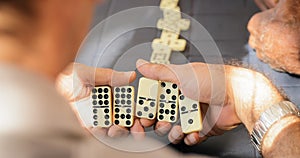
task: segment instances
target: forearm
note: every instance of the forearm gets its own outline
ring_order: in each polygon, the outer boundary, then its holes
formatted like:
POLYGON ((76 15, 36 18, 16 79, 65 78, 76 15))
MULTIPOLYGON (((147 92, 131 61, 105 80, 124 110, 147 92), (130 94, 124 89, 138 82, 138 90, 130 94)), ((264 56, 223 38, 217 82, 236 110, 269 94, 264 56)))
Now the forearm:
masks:
POLYGON ((249 132, 252 132, 253 127, 255 123, 259 118, 262 112, 269 108, 271 106, 284 100, 284 99, 280 93, 276 88, 265 76, 260 73, 248 69, 230 66, 228 66, 226 71, 227 75, 228 95, 229 99, 234 105, 237 115, 240 119, 243 124, 245 125, 249 132))
MULTIPOLYGON (((229 94, 230 99, 234 105, 237 114, 241 121, 247 128, 250 134, 252 132, 254 125, 257 121, 263 112, 270 108, 271 106, 280 102, 284 100, 284 98, 271 82, 263 75, 257 72, 250 70, 241 68, 233 67, 227 67, 227 73, 228 83, 230 95, 229 94)), ((300 121, 299 117, 295 116, 286 116, 273 124, 269 129, 265 135, 262 141, 262 152, 265 157, 296 157, 300 155, 300 121)))
POLYGON ((280 158, 284 157, 293 158, 298 158, 300 154, 300 121, 299 117, 293 116, 287 116, 278 121, 273 125, 269 128, 268 132, 265 135, 262 144, 262 154, 263 154, 265 158, 280 158))

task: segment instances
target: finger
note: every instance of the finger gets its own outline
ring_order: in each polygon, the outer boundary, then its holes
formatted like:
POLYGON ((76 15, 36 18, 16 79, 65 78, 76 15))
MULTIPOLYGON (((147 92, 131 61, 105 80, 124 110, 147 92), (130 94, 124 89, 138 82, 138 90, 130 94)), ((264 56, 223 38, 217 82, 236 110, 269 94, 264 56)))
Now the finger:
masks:
POLYGON ((155 129, 155 133, 160 136, 164 136, 165 135, 170 131, 172 127, 171 123, 163 121, 160 121, 156 123, 155 129))
POLYGON ((133 71, 125 72, 120 72, 105 68, 100 68, 90 67, 79 63, 75 63, 70 66, 73 67, 73 71, 77 73, 78 76, 82 82, 88 85, 109 85, 113 86, 126 85, 130 83, 135 80, 137 74, 133 71))
POLYGON ((127 129, 127 128, 116 125, 114 125, 110 127, 107 134, 109 137, 116 138, 128 136, 129 132, 127 129))
POLYGON ((180 143, 184 138, 184 133, 182 131, 181 126, 177 125, 175 125, 171 130, 168 135, 168 138, 171 143, 176 144, 180 143))
POLYGON ((102 138, 106 136, 108 131, 108 128, 94 127, 92 128, 90 128, 89 131, 97 138, 102 138))
POLYGON ((98 85, 105 85, 116 86, 127 85, 135 80, 136 76, 136 74, 134 71, 126 72, 120 72, 109 69, 98 68, 96 69, 95 78, 95 84, 98 85))
MULTIPOLYGON (((209 85, 208 80, 210 79, 209 74, 207 70, 207 65, 202 63, 197 63, 197 68, 195 68, 193 64, 177 65, 171 65, 155 64, 139 59, 136 64, 137 68, 145 77, 156 80, 165 81, 177 84, 178 88, 180 89, 183 94, 195 100, 198 100, 200 95, 200 91, 204 89, 206 90, 202 91, 209 94, 210 90, 199 86, 204 85, 209 85), (204 77, 200 78, 197 74, 201 74, 206 77, 204 77), (204 75, 207 74, 209 75, 204 75), (199 88, 194 88, 197 87, 199 88)), ((202 96, 207 96, 206 94, 202 96)))
POLYGON ((85 130, 89 133, 87 134, 92 134, 92 129, 95 128, 91 126, 87 126, 83 129, 85 130))
POLYGON ((130 133, 131 132, 133 137, 137 140, 141 140, 145 138, 145 133, 144 129, 141 124, 139 119, 137 118, 136 118, 133 125, 130 129, 130 133))
POLYGON ((157 80, 168 81, 174 83, 179 84, 177 76, 174 70, 171 65, 156 64, 150 63, 144 60, 140 59, 139 59, 136 64, 136 66, 139 72, 144 76, 151 79, 157 80))
POLYGON ((149 127, 153 125, 154 125, 154 124, 156 120, 155 119, 151 120, 147 119, 140 119, 140 122, 143 127, 149 127))
POLYGON ((86 128, 84 128, 88 131, 93 131, 91 130, 95 127, 90 126, 86 126, 86 128))
MULTIPOLYGON (((214 87, 219 87, 217 86, 210 86, 213 85, 220 85, 220 86, 224 85, 225 80, 224 65, 210 65, 202 63, 193 63, 182 65, 168 65, 156 64, 150 63, 144 60, 138 60, 136 64, 137 68, 145 77, 150 78, 156 80, 166 81, 171 82, 177 84, 183 95, 195 100, 200 100, 203 102, 207 103, 210 101, 212 89, 214 87), (218 75, 217 79, 212 80, 210 74, 218 75)), ((217 98, 213 101, 223 102, 223 92, 213 97, 217 98)), ((221 91, 223 89, 217 89, 221 91)))
POLYGON ((254 1, 259 8, 263 11, 267 10, 268 8, 264 2, 262 1, 264 0, 254 0, 254 1))
POLYGON ((201 142, 202 142, 208 138, 206 136, 202 137, 199 137, 199 133, 197 132, 193 132, 195 133, 191 133, 187 135, 184 139, 185 144, 190 146, 195 145, 201 142))

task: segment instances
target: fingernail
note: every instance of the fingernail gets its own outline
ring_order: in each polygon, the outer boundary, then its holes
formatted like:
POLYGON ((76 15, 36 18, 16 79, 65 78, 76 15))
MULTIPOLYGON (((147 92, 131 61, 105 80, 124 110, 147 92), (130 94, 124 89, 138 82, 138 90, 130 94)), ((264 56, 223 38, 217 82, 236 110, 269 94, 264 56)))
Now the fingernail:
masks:
POLYGON ((161 136, 165 135, 168 131, 164 129, 157 129, 158 134, 161 136))
POLYGON ((178 139, 179 138, 181 134, 177 131, 173 132, 172 132, 171 136, 175 139, 178 139))
POLYGON ((194 136, 190 136, 189 139, 190 143, 195 144, 197 143, 197 141, 195 137, 194 136))
POLYGON ((136 66, 139 67, 150 62, 147 61, 142 59, 138 59, 136 63, 136 66))
POLYGON ((160 125, 159 127, 158 125, 157 131, 158 131, 160 135, 165 135, 169 130, 169 128, 165 125, 160 125))
POLYGON ((126 73, 128 73, 130 78, 132 78, 134 76, 135 72, 136 71, 129 71, 126 73))

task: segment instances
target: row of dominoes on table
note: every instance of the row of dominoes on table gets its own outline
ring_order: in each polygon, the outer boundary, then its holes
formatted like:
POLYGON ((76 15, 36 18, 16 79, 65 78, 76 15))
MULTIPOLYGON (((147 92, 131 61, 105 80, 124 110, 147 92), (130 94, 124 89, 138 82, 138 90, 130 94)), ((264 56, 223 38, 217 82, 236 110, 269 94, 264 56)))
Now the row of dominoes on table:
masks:
POLYGON ((178 5, 179 0, 161 0, 160 7, 163 12, 163 18, 158 20, 157 25, 157 29, 162 30, 161 35, 161 37, 153 40, 152 45, 153 52, 152 53, 151 57, 150 62, 160 64, 170 64, 170 61, 169 61, 172 51, 184 51, 187 43, 185 39, 179 39, 180 32, 183 31, 188 30, 190 26, 190 20, 186 19, 182 19, 181 15, 180 8, 178 5))
POLYGON ((134 99, 134 87, 130 86, 114 87, 113 92, 110 86, 103 86, 95 87, 92 91, 91 98, 93 113, 93 127, 109 127, 113 124, 125 127, 131 127, 134 122, 134 117, 143 118, 151 120, 156 119, 159 121, 164 121, 173 123, 178 120, 178 112, 183 133, 189 133, 202 130, 202 117, 199 102, 188 98, 181 94, 180 93, 177 85, 173 83, 153 80, 142 77, 139 81, 138 91, 136 103, 134 99))

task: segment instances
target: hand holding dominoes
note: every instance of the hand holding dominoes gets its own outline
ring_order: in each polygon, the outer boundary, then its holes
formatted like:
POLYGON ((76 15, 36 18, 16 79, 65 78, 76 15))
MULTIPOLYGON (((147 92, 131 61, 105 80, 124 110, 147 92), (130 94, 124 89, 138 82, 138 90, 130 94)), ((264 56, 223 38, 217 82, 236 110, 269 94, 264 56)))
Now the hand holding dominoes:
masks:
MULTIPOLYGON (((129 131, 126 127, 130 120, 131 125, 130 131, 134 137, 140 137, 144 131, 138 120, 136 122, 134 118, 130 118, 126 115, 130 108, 124 107, 120 107, 120 118, 125 117, 121 114, 123 114, 129 119, 124 122, 120 122, 120 125, 113 125, 113 121, 117 120, 111 120, 112 109, 111 108, 114 103, 110 94, 114 89, 111 89, 110 86, 119 87, 123 87, 122 85, 126 85, 134 80, 135 80, 135 72, 118 72, 111 69, 89 67, 82 64, 76 63, 72 63, 61 73, 56 82, 58 91, 71 103, 69 104, 75 104, 83 99, 91 97, 92 112, 93 114, 92 118, 94 127, 85 127, 84 122, 81 122, 83 127, 88 128, 91 132, 97 136, 103 136, 107 135, 111 137, 117 137, 124 136, 128 135, 129 131), (91 88, 91 85, 98 85, 99 88, 91 88), (107 128, 100 128, 100 126, 105 127, 107 128), (100 87, 105 84, 107 86, 100 87), (96 124, 98 128, 94 128, 96 124)), ((130 96, 128 95, 133 95, 127 87, 124 87, 127 89, 125 93, 123 93, 123 88, 119 93, 121 99, 125 94, 126 103, 130 104, 130 96)), ((78 113, 77 109, 73 108, 75 112, 78 113)), ((80 118, 79 121, 83 121, 80 118)))
POLYGON ((141 118, 141 125, 148 127, 147 123, 151 125, 157 120, 158 120, 156 131, 157 135, 164 135, 171 127, 171 123, 178 122, 180 114, 180 120, 182 124, 182 131, 186 134, 199 131, 202 129, 202 123, 199 103, 179 94, 179 86, 175 83, 145 78, 140 78, 136 102, 136 106, 135 107, 134 92, 134 87, 130 86, 120 86, 111 88, 110 86, 98 86, 92 89, 91 100, 93 111, 93 127, 109 128, 112 126, 117 126, 129 128, 134 124, 134 116, 141 118), (151 120, 150 122, 145 121, 147 120, 151 120))
POLYGON ((61 94, 71 103, 74 103, 90 96, 91 90, 91 85, 112 85, 116 86, 129 84, 127 82, 132 82, 135 78, 135 72, 118 72, 111 69, 101 68, 90 67, 79 63, 71 63, 58 77, 56 81, 56 87, 61 94))
MULTIPOLYGON (((93 126, 96 127, 109 128, 112 124, 124 127, 131 127, 134 122, 134 110, 136 116, 143 119, 163 121, 165 122, 174 123, 178 120, 178 101, 180 108, 180 113, 182 125, 182 131, 185 133, 189 133, 199 131, 202 129, 202 123, 199 103, 181 95, 179 97, 179 90, 177 84, 169 82, 158 81, 140 77, 138 91, 136 108, 134 102, 134 87, 130 86, 114 87, 113 90, 108 86, 98 86, 92 89, 91 99, 93 111, 93 126)), ((158 132, 159 135, 163 134, 158 132)))
MULTIPOLYGON (((216 65, 210 65, 202 63, 194 63, 182 65, 169 65, 155 64, 142 60, 138 60, 137 65, 138 70, 146 77, 150 79, 157 80, 168 81, 172 84, 163 87, 169 87, 168 89, 175 83, 180 89, 182 93, 179 97, 179 109, 178 111, 180 118, 181 125, 176 125, 172 127, 169 120, 156 123, 156 129, 161 128, 163 132, 168 133, 168 137, 170 141, 176 144, 183 140, 188 145, 194 145, 204 140, 209 136, 217 135, 221 134, 225 131, 234 128, 240 121, 237 116, 233 104, 223 104, 224 98, 216 96, 214 96, 214 102, 218 105, 223 105, 218 118, 217 118, 215 126, 210 130, 208 122, 216 118, 215 113, 219 112, 212 105, 210 113, 206 113, 208 109, 212 93, 212 84, 220 85, 222 77, 225 73, 216 65), (212 82, 211 75, 212 71, 216 74, 221 76, 212 82), (202 116, 207 116, 203 123, 203 130, 199 123, 201 122, 202 116), (198 131, 201 129, 205 135, 200 135, 198 131), (193 100, 200 100, 201 103, 205 103, 200 106, 198 102, 193 100), (210 131, 206 131, 207 127, 210 131), (189 133, 186 136, 185 133, 189 133)), ((163 91, 172 95, 174 93, 172 92, 163 91)), ((171 108, 169 106, 168 112, 169 114, 171 108)), ((161 111, 165 117, 165 108, 164 113, 161 111)))
POLYGON ((135 139, 142 139, 145 135, 144 130, 138 119, 134 117, 135 106, 134 99, 134 87, 130 86, 120 86, 111 88, 110 86, 97 86, 92 89, 91 97, 93 117, 92 118, 94 132, 97 133, 101 137, 105 136, 106 134, 110 137, 118 137, 127 136, 130 132, 126 129, 129 129, 135 139))

